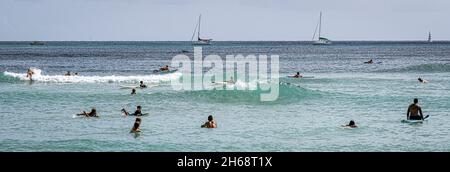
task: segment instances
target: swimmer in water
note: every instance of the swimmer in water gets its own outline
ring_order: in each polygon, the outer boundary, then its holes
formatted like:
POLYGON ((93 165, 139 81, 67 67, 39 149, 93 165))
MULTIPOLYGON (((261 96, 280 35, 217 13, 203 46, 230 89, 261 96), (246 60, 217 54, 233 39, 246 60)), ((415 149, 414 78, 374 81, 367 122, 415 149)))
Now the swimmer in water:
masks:
POLYGON ((131 94, 134 95, 136 94, 136 89, 133 88, 131 94))
POLYGON ((204 128, 216 128, 217 126, 217 124, 214 120, 212 115, 209 115, 208 117, 208 121, 204 123, 201 127, 204 128))
POLYGON ((140 81, 140 88, 146 88, 147 86, 142 82, 144 81, 140 81))

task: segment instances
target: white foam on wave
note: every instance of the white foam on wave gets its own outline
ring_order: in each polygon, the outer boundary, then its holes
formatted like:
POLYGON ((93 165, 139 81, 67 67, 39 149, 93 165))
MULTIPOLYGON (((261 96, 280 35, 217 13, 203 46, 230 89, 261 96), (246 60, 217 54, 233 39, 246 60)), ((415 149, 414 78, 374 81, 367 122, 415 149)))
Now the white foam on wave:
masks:
MULTIPOLYGON (((117 76, 113 75, 109 76, 75 76, 53 75, 43 75, 41 69, 32 68, 34 73, 32 77, 33 81, 49 83, 137 83, 143 81, 146 83, 153 83, 168 82, 172 80, 180 78, 182 74, 178 72, 173 73, 169 74, 144 75, 128 76, 117 76)), ((5 71, 4 74, 6 76, 17 78, 21 80, 29 80, 26 73, 17 73, 5 71)))

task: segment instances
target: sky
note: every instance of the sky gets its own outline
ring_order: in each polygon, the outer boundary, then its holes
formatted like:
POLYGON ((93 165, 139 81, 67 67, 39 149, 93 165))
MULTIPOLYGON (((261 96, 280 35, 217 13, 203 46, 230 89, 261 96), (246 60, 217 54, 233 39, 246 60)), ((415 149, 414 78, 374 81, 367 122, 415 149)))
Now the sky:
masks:
POLYGON ((202 14, 201 33, 202 37, 220 41, 311 41, 321 10, 323 14, 322 21, 322 35, 332 40, 426 40, 430 30, 434 40, 450 40, 450 1, 446 0, 0 0, 0 41, 28 41, 32 40, 53 41, 189 41, 193 33, 199 14, 202 14))

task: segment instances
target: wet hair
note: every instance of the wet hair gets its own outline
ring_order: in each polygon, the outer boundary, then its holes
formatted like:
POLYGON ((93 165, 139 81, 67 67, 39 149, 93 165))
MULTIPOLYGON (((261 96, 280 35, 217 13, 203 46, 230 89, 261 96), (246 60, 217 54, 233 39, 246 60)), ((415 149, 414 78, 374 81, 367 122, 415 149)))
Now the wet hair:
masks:
POLYGON ((140 83, 143 83, 143 81, 140 81, 140 83))
POLYGON ((137 90, 133 88, 132 91, 132 93, 135 93, 136 91, 137 90))
POLYGON ((138 107, 137 105, 137 109, 140 109, 143 108, 139 105, 138 107))
POLYGON ((418 99, 416 97, 414 100, 414 103, 418 103, 418 99))
POLYGON ((355 123, 352 119, 349 123, 349 126, 351 126, 355 125, 355 123))
POLYGON ((136 118, 135 122, 136 121, 137 122, 141 122, 141 118, 136 118))
POLYGON ((422 81, 422 79, 420 78, 417 79, 420 81, 422 81))
POLYGON ((297 75, 301 74, 299 73, 301 72, 297 72, 297 75))
POLYGON ((208 116, 208 121, 212 121, 213 120, 213 116, 211 115, 208 116))

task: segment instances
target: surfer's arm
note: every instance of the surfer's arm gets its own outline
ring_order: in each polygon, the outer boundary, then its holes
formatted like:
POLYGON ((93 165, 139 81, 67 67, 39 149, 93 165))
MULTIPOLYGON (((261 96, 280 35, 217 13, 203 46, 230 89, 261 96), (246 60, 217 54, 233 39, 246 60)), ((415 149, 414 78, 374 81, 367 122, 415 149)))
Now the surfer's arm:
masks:
POLYGON ((423 121, 423 118, 424 120, 423 115, 421 108, 419 106, 419 110, 418 108, 420 116, 423 121))
POLYGON ((409 119, 410 110, 411 106, 409 106, 407 112, 406 117, 407 115, 407 119, 409 119))

